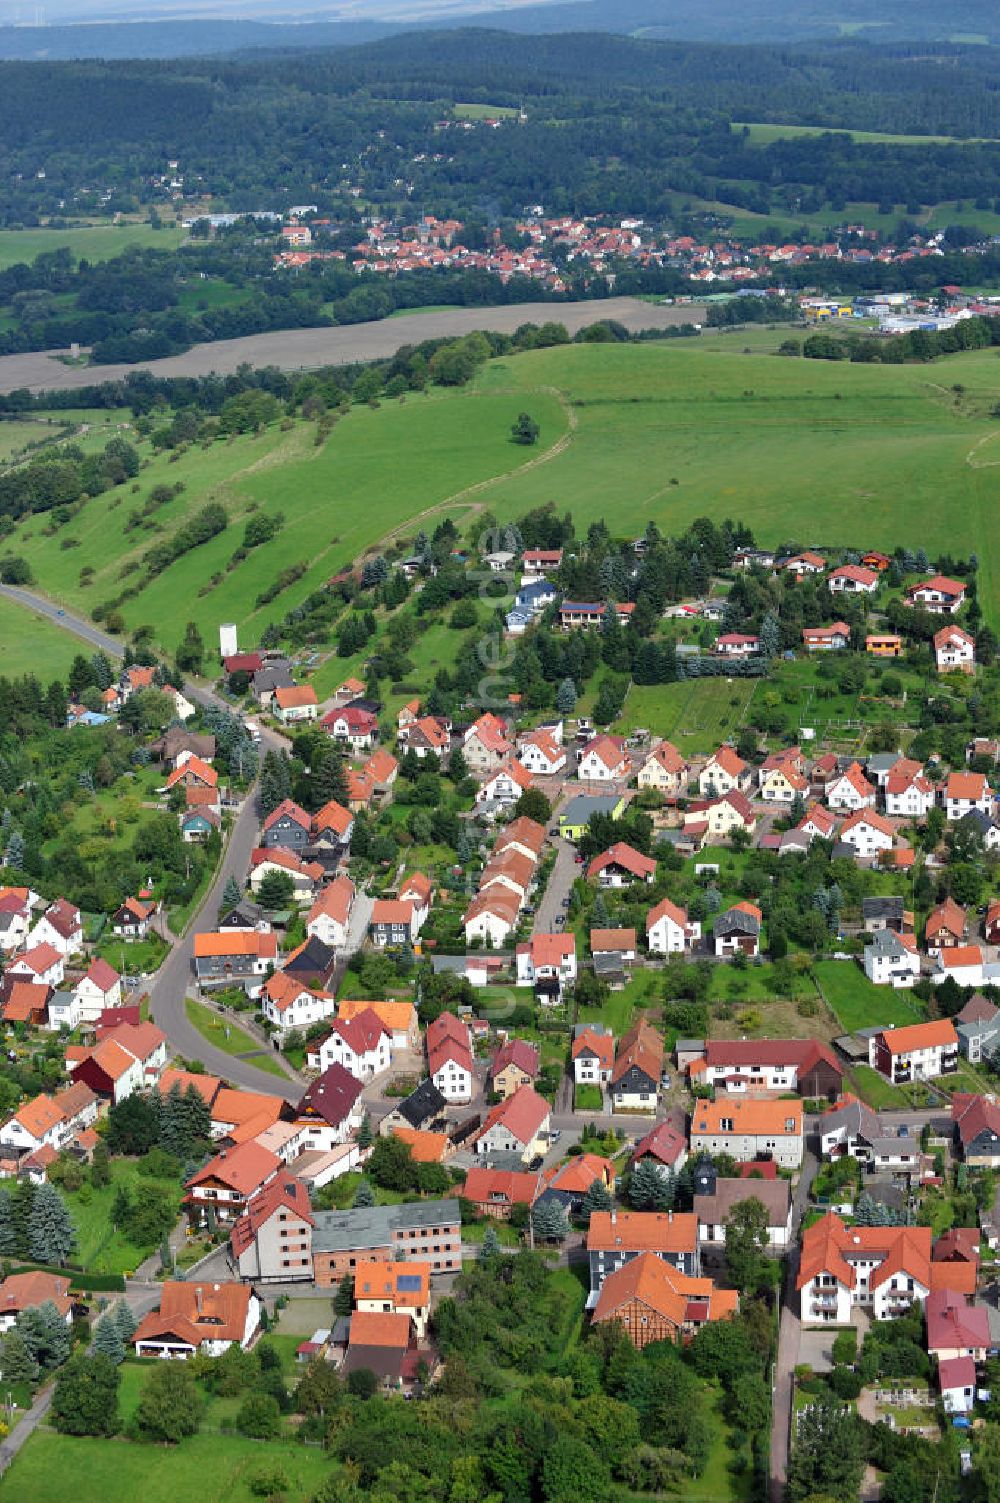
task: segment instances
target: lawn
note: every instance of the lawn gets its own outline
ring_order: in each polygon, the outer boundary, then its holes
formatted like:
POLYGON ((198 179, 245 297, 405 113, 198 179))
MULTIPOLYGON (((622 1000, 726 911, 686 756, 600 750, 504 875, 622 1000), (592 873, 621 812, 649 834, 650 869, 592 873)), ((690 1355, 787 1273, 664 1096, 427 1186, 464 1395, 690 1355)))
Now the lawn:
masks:
POLYGON ((252 1063, 258 1068, 283 1079, 287 1078, 281 1067, 265 1045, 239 1027, 237 1023, 228 1018, 222 1019, 210 1007, 189 998, 185 1000, 185 1011, 188 1020, 205 1040, 228 1055, 239 1056, 253 1053, 252 1063))
POLYGON ((579 1007, 577 1020, 582 1023, 602 1022, 610 1026, 617 1038, 631 1026, 636 1008, 649 1008, 660 1005, 661 999, 660 977, 654 969, 639 969, 621 991, 612 991, 603 1005, 599 1007, 579 1007))
POLYGON ((493 104, 465 103, 455 103, 452 109, 452 113, 455 118, 472 120, 498 119, 505 118, 517 118, 519 114, 519 107, 493 104))
POLYGON ((158 935, 151 934, 144 940, 126 942, 110 933, 96 945, 96 953, 123 974, 150 974, 158 968, 167 952, 168 947, 158 935))
POLYGON ((0 271, 18 263, 31 263, 41 254, 67 248, 77 257, 92 261, 106 261, 133 247, 174 250, 186 239, 186 231, 166 227, 155 231, 148 223, 92 226, 64 229, 0 230, 0 271))
POLYGON ((892 1085, 879 1073, 867 1065, 857 1065, 850 1069, 845 1080, 845 1086, 876 1110, 887 1109, 906 1109, 912 1105, 906 1093, 899 1088, 892 1085))
POLYGON ((844 1033, 852 1033, 862 1028, 884 1025, 903 1026, 924 1020, 924 1011, 921 1002, 907 991, 874 986, 853 961, 818 961, 814 967, 814 975, 822 993, 844 1033))
POLYGON ((180 1211, 181 1187, 178 1181, 151 1180, 140 1174, 137 1161, 115 1158, 111 1163, 111 1184, 96 1190, 88 1184, 66 1197, 77 1230, 77 1244, 73 1260, 91 1273, 132 1273, 142 1261, 156 1251, 158 1244, 136 1246, 123 1232, 113 1229, 111 1212, 119 1185, 131 1189, 148 1182, 168 1190, 175 1196, 178 1215, 180 1211))
POLYGON ((80 649, 80 641, 57 627, 51 620, 23 607, 6 597, 0 596, 0 675, 11 677, 33 672, 45 686, 55 677, 64 682, 73 658, 80 649))
POLYGON ((22 420, 5 420, 0 423, 0 463, 7 461, 25 449, 27 445, 60 436, 60 428, 45 422, 22 420))
POLYGON ((677 682, 651 687, 632 685, 617 727, 627 734, 640 727, 670 740, 686 755, 712 751, 730 736, 736 733, 744 721, 748 707, 759 687, 757 680, 715 678, 677 682))
POLYGON ((599 1112, 603 1110, 603 1093, 597 1085, 580 1084, 575 1086, 574 1097, 574 1111, 599 1112))
POLYGON ((331 1473, 331 1461, 323 1449, 303 1446, 293 1441, 251 1442, 235 1434, 202 1434, 171 1448, 119 1440, 111 1441, 60 1436, 45 1428, 31 1438, 2 1483, 4 1503, 64 1503, 69 1485, 76 1503, 108 1503, 108 1499, 141 1497, 144 1503, 175 1503, 179 1497, 196 1498, 202 1503, 255 1503, 250 1481, 264 1467, 281 1467, 290 1485, 281 1491, 286 1503, 306 1503, 331 1473))

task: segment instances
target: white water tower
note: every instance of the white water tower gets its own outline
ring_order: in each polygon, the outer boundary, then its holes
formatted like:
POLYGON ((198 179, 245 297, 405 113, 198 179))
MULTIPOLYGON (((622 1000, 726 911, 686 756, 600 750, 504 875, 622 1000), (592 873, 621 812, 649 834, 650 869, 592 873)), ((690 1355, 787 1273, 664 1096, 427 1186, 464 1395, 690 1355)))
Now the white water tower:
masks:
POLYGON ((233 623, 225 623, 220 625, 219 631, 220 657, 224 659, 238 653, 237 625, 233 623))

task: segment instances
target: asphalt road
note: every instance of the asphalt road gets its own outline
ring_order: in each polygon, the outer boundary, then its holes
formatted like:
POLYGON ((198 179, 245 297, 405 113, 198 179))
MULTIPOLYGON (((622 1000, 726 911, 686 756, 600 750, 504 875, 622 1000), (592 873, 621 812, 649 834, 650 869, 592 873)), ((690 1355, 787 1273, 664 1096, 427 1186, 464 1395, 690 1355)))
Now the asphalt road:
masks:
POLYGON ((573 882, 584 869, 577 866, 575 847, 560 837, 554 837, 551 842, 556 854, 554 863, 545 890, 540 900, 531 930, 535 935, 556 932, 556 918, 561 916, 565 919, 566 909, 563 902, 570 894, 573 882))
POLYGON ((113 661, 124 656, 123 644, 115 638, 105 633, 89 622, 61 609, 49 600, 23 588, 0 584, 0 594, 18 603, 39 615, 50 618, 55 624, 75 635, 96 650, 103 650, 113 661))
POLYGON ((559 321, 571 334, 602 319, 613 319, 635 332, 648 328, 660 329, 704 320, 704 304, 660 305, 627 296, 608 299, 560 303, 519 303, 494 307, 450 308, 345 326, 278 331, 198 345, 182 354, 138 364, 70 366, 55 358, 67 351, 46 351, 0 357, 0 393, 25 388, 35 391, 76 389, 93 384, 121 380, 133 371, 145 370, 162 377, 188 377, 233 373, 243 364, 299 370, 389 358, 402 346, 442 337, 459 337, 478 329, 512 333, 524 322, 559 321))
MULTIPOLYGON (((773 1503, 783 1503, 790 1442, 795 1367, 798 1361, 801 1326, 799 1314, 799 1297, 795 1285, 798 1272, 799 1250, 797 1241, 793 1240, 784 1261, 784 1294, 781 1312, 772 1397, 772 1427, 770 1451, 770 1496, 773 1503)), ((792 1236, 796 1238, 808 1201, 810 1186, 820 1166, 815 1154, 807 1147, 793 1201, 792 1236)))

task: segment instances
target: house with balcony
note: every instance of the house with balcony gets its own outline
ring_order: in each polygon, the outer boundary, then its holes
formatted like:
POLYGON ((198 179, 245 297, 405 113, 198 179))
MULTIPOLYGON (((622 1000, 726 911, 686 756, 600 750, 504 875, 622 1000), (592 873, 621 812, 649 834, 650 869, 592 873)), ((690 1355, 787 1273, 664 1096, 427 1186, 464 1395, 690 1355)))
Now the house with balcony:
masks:
POLYGON ((874 985, 889 985, 898 989, 911 987, 920 976, 921 962, 914 935, 899 933, 891 928, 875 932, 865 946, 863 956, 863 966, 865 974, 874 985))
POLYGON ((881 1028, 869 1040, 869 1065, 895 1085, 930 1079, 954 1072, 958 1065, 958 1039, 951 1019, 939 1019, 934 1021, 897 1028, 881 1028))

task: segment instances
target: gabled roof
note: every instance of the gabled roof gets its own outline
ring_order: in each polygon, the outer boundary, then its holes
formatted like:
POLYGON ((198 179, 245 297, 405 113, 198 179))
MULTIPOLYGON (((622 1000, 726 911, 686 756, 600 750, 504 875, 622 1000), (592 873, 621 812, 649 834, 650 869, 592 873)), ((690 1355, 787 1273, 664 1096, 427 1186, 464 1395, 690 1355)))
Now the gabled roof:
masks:
POLYGON ((595 1211, 591 1216, 587 1239, 587 1251, 609 1251, 620 1249, 638 1252, 667 1253, 691 1253, 697 1248, 698 1219, 693 1213, 667 1212, 595 1211))
POLYGON ((614 1318, 619 1310, 635 1301, 663 1318, 679 1330, 686 1325, 731 1317, 738 1309, 738 1293, 734 1290, 718 1290, 710 1279, 688 1277, 653 1252, 643 1252, 605 1277, 592 1319, 599 1321, 614 1318))
POLYGON ((988 1097, 957 1092, 952 1101, 952 1117, 963 1145, 967 1146, 983 1133, 990 1134, 998 1140, 998 1151, 1000 1151, 1000 1104, 988 1097))
POLYGON ((493 1057, 490 1066, 490 1075, 494 1078, 507 1067, 511 1065, 533 1078, 538 1075, 540 1055, 537 1047, 525 1040, 516 1038, 509 1040, 498 1048, 493 1057))
POLYGON ((952 1021, 946 1018, 929 1022, 882 1030, 880 1037, 891 1054, 900 1054, 937 1046, 957 1045, 957 1037, 952 1021))
POLYGON ((636 929, 616 928, 592 929, 590 933, 590 946, 592 955, 602 952, 617 953, 635 951, 637 947, 636 929))
POLYGON ((966 588, 963 582, 940 574, 936 575, 908 587, 906 591, 906 595, 914 595, 919 592, 928 591, 939 593, 950 596, 957 596, 963 594, 966 588))
POLYGON ((313 1226, 313 1220, 308 1191, 304 1183, 282 1170, 258 1193, 250 1198, 244 1212, 234 1225, 230 1237, 233 1254, 238 1257, 251 1245, 261 1227, 275 1213, 281 1211, 289 1212, 313 1226))
POLYGON ((659 1034, 644 1018, 640 1018, 621 1039, 611 1078, 612 1084, 616 1085, 633 1068, 639 1070, 652 1081, 659 1082, 663 1066, 663 1043, 659 1034))
POLYGON ((338 1019, 349 1020, 367 1011, 374 1013, 389 1033, 409 1031, 415 1019, 415 1008, 413 1003, 408 1001, 387 1001, 356 999, 342 999, 338 1002, 337 1013, 338 1019))
POLYGON ((686 928, 688 921, 687 911, 675 904, 669 898, 665 898, 648 911, 646 921, 646 927, 647 935, 661 919, 665 918, 672 922, 682 929, 686 928))
POLYGON ((11 966, 26 966, 39 976, 56 964, 62 961, 61 955, 51 944, 44 942, 34 946, 18 955, 10 962, 11 966))
POLYGON ((309 814, 299 805, 289 798, 282 800, 263 822, 263 830, 267 832, 283 819, 288 819, 297 824, 307 831, 311 828, 311 822, 309 814))
POLYGON ((493 854, 495 855, 515 844, 523 846, 537 857, 540 853, 545 839, 545 829, 540 823, 526 816, 518 816, 499 832, 494 845, 493 854))
POLYGON ((584 746, 580 754, 580 759, 591 756, 595 757, 610 770, 616 770, 622 762, 629 760, 622 738, 599 734, 584 746))
POLYGON ((319 894, 307 916, 307 926, 323 916, 343 925, 347 923, 355 895, 354 883, 345 875, 339 875, 319 894))
POLYGON ((526 1145, 532 1141, 549 1118, 552 1110, 550 1103, 538 1094, 531 1085, 523 1085, 509 1097, 491 1109, 476 1137, 476 1142, 497 1126, 508 1132, 516 1141, 526 1145))
POLYGON ((474 1167, 468 1171, 463 1189, 463 1197, 479 1204, 494 1202, 509 1205, 533 1203, 539 1187, 539 1176, 534 1173, 474 1167))
POLYGON ((889 819, 871 808, 863 808, 855 811, 846 818, 841 828, 840 838, 843 842, 846 835, 858 827, 866 825, 892 839, 895 834, 895 828, 889 819))
POLYGON ((986 775, 980 772, 954 771, 949 774, 945 788, 945 798, 977 802, 988 792, 986 775))
POLYGON ((345 838, 353 823, 353 815, 335 800, 329 800, 312 818, 312 829, 314 833, 319 834, 331 829, 338 837, 345 838))
POLYGON ((253 1292, 250 1285, 236 1282, 216 1283, 198 1283, 172 1280, 162 1283, 159 1312, 147 1316, 136 1331, 132 1341, 137 1343, 145 1339, 154 1339, 159 1334, 172 1334, 177 1321, 182 1321, 195 1330, 197 1341, 229 1341, 241 1345, 245 1336, 249 1313, 249 1303, 253 1292))
POLYGON ((411 1318, 405 1313, 366 1312, 355 1310, 351 1317, 350 1336, 350 1347, 403 1350, 409 1345, 411 1318))
POLYGON ((218 1181, 245 1197, 253 1194, 265 1185, 282 1167, 278 1157, 253 1141, 247 1141, 220 1152, 190 1178, 187 1183, 188 1190, 210 1181, 218 1181))
POLYGON ((803 1137, 803 1106, 801 1100, 727 1099, 715 1102, 696 1101, 692 1115, 691 1136, 728 1136, 803 1137), (732 1119, 734 1124, 731 1130, 722 1128, 722 1119, 732 1119))
POLYGON ((10 1120, 18 1122, 32 1137, 40 1139, 47 1133, 64 1121, 64 1113, 56 1104, 51 1096, 42 1093, 23 1104, 10 1120))
POLYGON ((121 980, 120 976, 109 963, 102 958, 98 957, 92 963, 87 971, 84 979, 90 982, 105 994, 110 993, 121 980))
POLYGON ((37 1308, 49 1302, 53 1303, 61 1315, 66 1316, 73 1303, 69 1295, 70 1278, 36 1270, 22 1273, 9 1274, 0 1287, 0 1315, 16 1315, 29 1308, 37 1308))
POLYGON ((739 778, 745 772, 747 765, 738 755, 733 748, 727 745, 723 745, 709 758, 705 771, 714 765, 718 767, 732 778, 739 778))
POLYGON ((710 1040, 705 1044, 704 1058, 709 1068, 722 1068, 742 1066, 757 1066, 794 1067, 801 1073, 806 1073, 822 1062, 840 1075, 842 1071, 830 1048, 819 1040, 809 1039, 786 1039, 753 1041, 741 1040, 710 1040))
POLYGON ((928 917, 925 931, 928 937, 943 931, 960 940, 964 935, 967 925, 966 911, 949 896, 934 908, 928 917))
POLYGON ((362 1092, 363 1086, 339 1061, 330 1066, 307 1088, 298 1105, 298 1113, 305 1116, 317 1116, 332 1126, 339 1126, 350 1114, 362 1092))
POLYGON ((587 874, 591 879, 609 867, 618 866, 629 872, 638 879, 643 880, 655 874, 657 864, 655 859, 644 855, 626 842, 618 841, 593 859, 588 867, 587 874))
POLYGON ((314 706, 318 703, 315 689, 310 685, 297 686, 293 685, 288 687, 280 686, 274 690, 274 697, 279 707, 284 710, 314 706))
POLYGON ((659 1123, 635 1145, 632 1156, 633 1162, 647 1158, 653 1159, 669 1167, 673 1167, 681 1156, 686 1152, 687 1144, 686 1136, 669 1119, 659 1123))
POLYGON ((610 1033, 600 1033, 592 1029, 585 1029, 574 1039, 571 1049, 571 1056, 574 1060, 585 1054, 592 1054, 597 1058, 601 1067, 610 1070, 614 1060, 614 1039, 610 1033))

